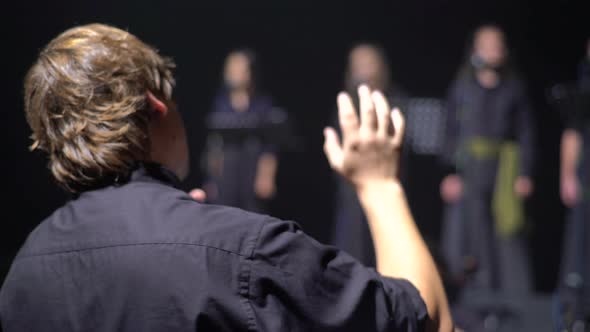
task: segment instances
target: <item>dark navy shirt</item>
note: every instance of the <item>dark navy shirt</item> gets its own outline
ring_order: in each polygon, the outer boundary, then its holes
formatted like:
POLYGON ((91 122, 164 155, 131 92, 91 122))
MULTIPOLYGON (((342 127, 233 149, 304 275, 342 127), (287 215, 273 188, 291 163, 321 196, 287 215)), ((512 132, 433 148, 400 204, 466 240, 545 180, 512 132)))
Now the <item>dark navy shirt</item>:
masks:
MULTIPOLYGON (((228 122, 234 126, 242 128, 231 128, 234 130, 225 130, 224 138, 224 147, 232 149, 243 149, 243 146, 254 140, 260 145, 258 153, 277 153, 276 139, 268 136, 265 130, 272 122, 273 101, 270 96, 263 94, 255 94, 250 97, 249 103, 247 109, 241 112, 236 110, 232 105, 229 91, 225 88, 219 92, 214 101, 212 110, 210 116, 215 117, 217 121, 228 122)), ((212 132, 224 132, 218 128, 210 128, 212 132)))
MULTIPOLYGON (((270 96, 263 94, 257 94, 250 97, 250 101, 247 109, 243 113, 249 112, 250 113, 268 113, 272 108, 272 100, 270 96)), ((212 112, 225 112, 240 113, 234 109, 231 103, 229 91, 224 87, 217 95, 214 101, 213 108, 212 112)))
POLYGON ((173 186, 174 177, 154 164, 136 169, 128 183, 86 192, 57 210, 33 231, 15 259, 0 292, 0 320, 4 332, 47 331, 286 331, 421 331, 427 318, 426 308, 417 291, 409 282, 380 276, 375 270, 365 267, 345 253, 319 243, 304 233, 297 224, 232 208, 200 204, 173 186))
POLYGON ((485 88, 480 84, 472 73, 465 73, 453 82, 447 99, 446 160, 457 172, 469 167, 471 163, 463 158, 458 158, 459 152, 465 148, 465 142, 474 138, 483 138, 498 141, 510 140, 518 142, 521 153, 520 175, 532 176, 534 161, 535 130, 532 115, 531 105, 526 92, 524 82, 514 74, 503 78, 495 88, 485 88))

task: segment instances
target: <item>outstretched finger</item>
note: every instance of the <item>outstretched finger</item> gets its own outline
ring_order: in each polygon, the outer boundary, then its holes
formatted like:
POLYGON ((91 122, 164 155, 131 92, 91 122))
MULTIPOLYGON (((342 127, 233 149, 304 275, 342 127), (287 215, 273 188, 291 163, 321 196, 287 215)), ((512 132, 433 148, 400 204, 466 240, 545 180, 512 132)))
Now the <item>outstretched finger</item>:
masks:
POLYGON ((342 133, 343 139, 345 141, 349 138, 353 137, 358 135, 359 125, 359 120, 355 110, 354 106, 350 97, 347 93, 341 92, 338 96, 337 100, 338 106, 339 121, 342 133))
POLYGON ((404 137, 405 129, 405 121, 401 112, 398 108, 394 108, 392 112, 391 113, 391 118, 393 123, 394 129, 393 143, 396 147, 400 147, 402 143, 404 137))
POLYGON ((369 87, 366 85, 361 85, 358 90, 359 97, 360 103, 360 115, 361 121, 360 128, 360 132, 364 134, 370 134, 374 133, 377 129, 377 117, 375 109, 375 106, 371 97, 371 93, 369 87))
POLYGON ((340 141, 336 132, 332 127, 328 127, 324 129, 324 151, 329 162, 332 168, 338 170, 342 167, 343 154, 343 150, 340 141))
POLYGON ((371 96, 376 108, 376 113, 378 124, 377 132, 378 136, 383 137, 387 137, 390 133, 391 123, 390 110, 389 105, 385 97, 382 93, 378 91, 374 91, 371 96))

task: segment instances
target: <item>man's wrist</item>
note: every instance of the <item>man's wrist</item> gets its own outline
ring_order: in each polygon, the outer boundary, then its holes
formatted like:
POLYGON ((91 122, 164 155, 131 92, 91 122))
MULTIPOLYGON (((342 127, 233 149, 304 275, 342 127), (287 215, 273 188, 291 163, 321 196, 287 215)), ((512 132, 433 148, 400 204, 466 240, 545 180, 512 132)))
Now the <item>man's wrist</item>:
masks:
POLYGON ((578 176, 577 175, 576 171, 572 170, 562 170, 560 175, 560 179, 562 180, 570 178, 574 178, 578 176))
POLYGON ((375 199, 390 195, 396 195, 404 196, 404 191, 402 185, 398 179, 391 178, 391 179, 368 180, 358 184, 355 187, 359 200, 364 203, 369 203, 375 199))

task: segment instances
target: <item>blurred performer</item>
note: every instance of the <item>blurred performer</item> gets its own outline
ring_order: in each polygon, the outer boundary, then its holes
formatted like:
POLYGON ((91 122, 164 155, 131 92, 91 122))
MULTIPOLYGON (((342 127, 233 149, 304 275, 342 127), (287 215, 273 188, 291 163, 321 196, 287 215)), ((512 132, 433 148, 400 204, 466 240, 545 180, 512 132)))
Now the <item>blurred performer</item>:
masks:
MULTIPOLYGON (((366 219, 354 189, 344 180, 338 177, 337 184, 335 223, 333 234, 333 244, 354 256, 368 266, 375 266, 375 256, 370 231, 366 223, 366 219)), ((404 95, 392 82, 390 78, 390 69, 384 52, 380 46, 364 43, 356 46, 349 52, 348 65, 345 80, 345 87, 347 91, 354 92, 360 84, 366 84, 372 88, 383 91, 391 104, 404 110, 402 103, 404 95)), ((353 97, 353 102, 358 106, 358 97, 353 97)), ((356 96, 352 92, 350 96, 356 96)), ((338 121, 333 120, 334 125, 338 121)))
POLYGON ((586 55, 579 65, 577 90, 574 96, 573 109, 566 124, 566 128, 562 136, 561 147, 561 197, 564 204, 571 209, 566 232, 564 253, 562 261, 562 274, 559 289, 560 301, 563 305, 559 330, 571 328, 576 324, 583 324, 584 320, 590 318, 590 288, 587 284, 590 280, 590 267, 588 260, 590 249, 590 225, 588 224, 590 204, 588 193, 590 186, 590 161, 587 156, 590 156, 590 105, 590 38, 586 46, 586 55))
POLYGON ((452 85, 448 99, 446 158, 452 171, 441 182, 441 195, 448 205, 443 228, 442 243, 448 267, 457 278, 475 271, 468 284, 478 290, 528 290, 530 286, 528 263, 525 247, 521 238, 524 219, 522 200, 530 195, 533 189, 531 178, 533 154, 533 125, 530 108, 523 83, 510 65, 504 34, 498 26, 484 25, 475 31, 468 59, 452 85))
POLYGON ((257 84, 256 58, 254 53, 248 50, 238 50, 229 54, 226 58, 223 77, 224 83, 214 102, 212 113, 223 115, 233 123, 249 123, 254 119, 253 125, 249 126, 244 125, 240 130, 235 130, 229 135, 223 135, 216 132, 209 136, 206 160, 206 167, 210 182, 205 186, 211 200, 218 204, 232 206, 256 212, 264 212, 267 201, 272 198, 275 192, 275 177, 278 164, 274 146, 261 133, 265 118, 270 114, 272 107, 271 98, 259 92, 257 84))

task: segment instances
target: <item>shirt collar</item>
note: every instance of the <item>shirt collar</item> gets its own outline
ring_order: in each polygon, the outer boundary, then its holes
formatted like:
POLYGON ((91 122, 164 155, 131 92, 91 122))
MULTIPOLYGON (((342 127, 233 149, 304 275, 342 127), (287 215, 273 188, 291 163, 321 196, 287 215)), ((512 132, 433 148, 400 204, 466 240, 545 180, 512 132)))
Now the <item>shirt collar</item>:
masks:
POLYGON ((176 188, 179 188, 181 181, 173 172, 161 165, 156 163, 150 162, 139 162, 136 167, 131 173, 130 182, 141 181, 149 181, 154 179, 158 181, 172 186, 176 188))

